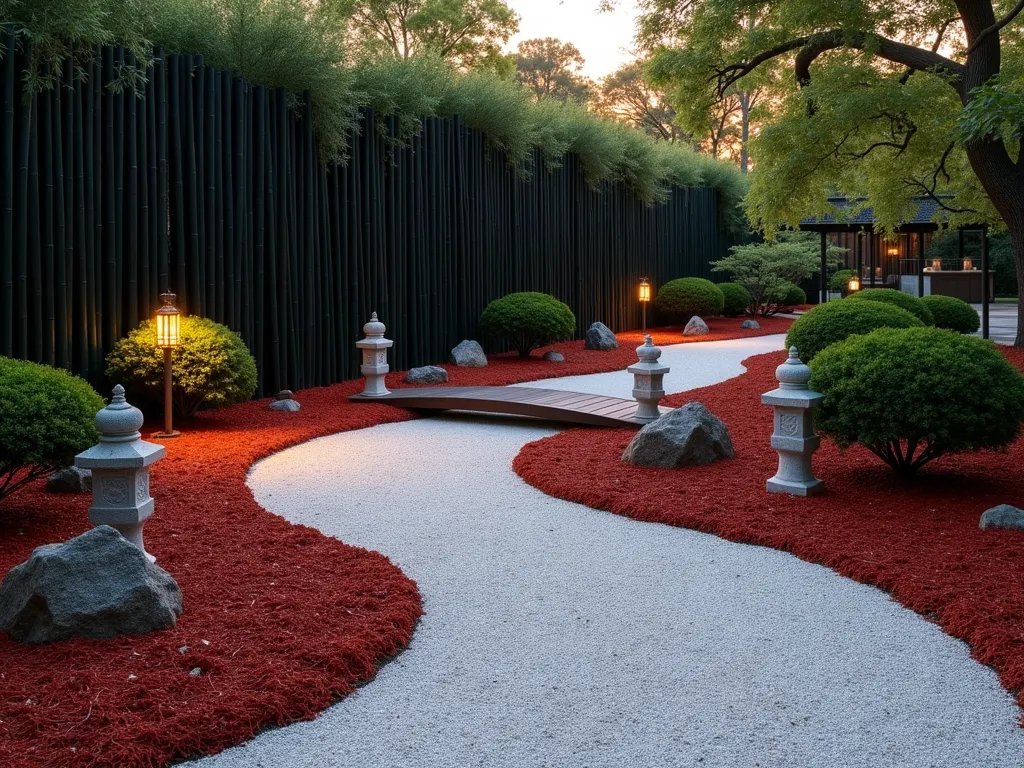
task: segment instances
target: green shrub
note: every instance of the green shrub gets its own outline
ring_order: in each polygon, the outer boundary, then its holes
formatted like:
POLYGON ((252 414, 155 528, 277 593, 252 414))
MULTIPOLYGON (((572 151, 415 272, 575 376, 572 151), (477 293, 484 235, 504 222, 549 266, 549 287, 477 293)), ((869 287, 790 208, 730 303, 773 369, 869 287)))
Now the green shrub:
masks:
POLYGON ((83 380, 64 371, 35 363, 0 357, 0 500, 30 481, 59 468, 71 465, 75 455, 96 443, 98 436, 94 423, 95 413, 105 406, 102 398, 83 380))
POLYGON ((719 286, 703 278, 689 277, 676 279, 665 284, 659 289, 655 301, 656 309, 661 313, 681 322, 688 322, 692 316, 708 317, 722 314, 725 303, 725 296, 719 286))
MULTIPOLYGON (((183 416, 191 415, 201 408, 211 408, 245 401, 253 397, 257 384, 257 371, 255 361, 239 335, 225 326, 208 319, 193 316, 180 318, 180 345, 173 350, 172 384, 174 411, 183 416)), ((111 380, 138 394, 133 397, 159 407, 162 403, 163 381, 163 351, 156 347, 156 333, 154 320, 147 320, 117 343, 107 359, 107 376, 111 380)))
POLYGON ((934 325, 939 328, 955 331, 962 334, 971 334, 977 332, 980 326, 980 319, 977 311, 969 304, 959 299, 952 297, 937 295, 924 296, 921 301, 930 312, 934 320, 934 325))
POLYGON ((882 329, 835 344, 817 355, 811 365, 810 387, 826 395, 816 412, 817 430, 833 438, 842 448, 859 442, 903 475, 911 475, 925 464, 945 454, 1004 447, 1017 438, 1024 415, 1024 377, 1000 354, 991 342, 936 328, 919 327, 904 329, 882 329))
POLYGON ((848 284, 850 280, 856 273, 854 270, 843 269, 838 271, 831 276, 829 283, 829 290, 836 292, 840 292, 842 297, 846 297, 848 293, 848 284))
POLYGON ((807 303, 806 293, 798 286, 792 283, 787 283, 777 288, 776 299, 777 306, 782 307, 792 307, 805 304, 807 303))
POLYGON ((848 300, 883 302, 896 306, 909 312, 919 319, 926 325, 934 325, 934 319, 927 306, 923 304, 921 300, 899 290, 884 288, 875 288, 861 291, 849 296, 848 300))
POLYGON ((883 327, 902 328, 922 326, 922 322, 907 311, 887 303, 868 301, 835 300, 817 306, 798 318, 790 328, 786 338, 786 347, 796 346, 803 361, 807 363, 825 348, 855 334, 865 334, 883 327))
POLYGON ((507 295, 488 304, 481 316, 481 326, 485 332, 507 338, 513 348, 523 357, 527 357, 533 349, 558 341, 572 338, 576 325, 575 316, 566 304, 547 294, 536 292, 522 292, 507 295))
POLYGON ((738 316, 746 312, 751 302, 751 296, 748 290, 743 286, 736 283, 722 283, 717 286, 722 292, 725 301, 723 311, 724 315, 730 317, 738 316))

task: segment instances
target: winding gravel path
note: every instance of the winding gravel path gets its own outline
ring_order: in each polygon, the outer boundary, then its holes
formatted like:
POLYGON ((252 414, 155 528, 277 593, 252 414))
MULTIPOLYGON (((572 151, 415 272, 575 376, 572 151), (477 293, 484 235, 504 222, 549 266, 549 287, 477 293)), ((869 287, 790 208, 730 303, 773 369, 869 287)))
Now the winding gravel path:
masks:
MULTIPOLYGON (((454 415, 389 425, 322 438, 281 452, 254 467, 249 483, 267 509, 352 543, 384 552, 420 584, 426 612, 408 650, 381 670, 376 680, 311 721, 268 732, 246 744, 199 762, 203 768, 347 766, 393 768, 668 766, 835 768, 1024 766, 1024 730, 1016 726, 1019 711, 992 671, 969 659, 967 647, 877 591, 775 550, 736 544, 688 530, 634 521, 545 496, 519 479, 509 466, 522 444, 553 433, 551 425, 454 415)), ((749 340, 680 345, 666 350, 672 392, 741 374, 743 357, 780 347, 780 335, 749 340)), ((629 396, 629 377, 602 373, 542 385, 629 396)))

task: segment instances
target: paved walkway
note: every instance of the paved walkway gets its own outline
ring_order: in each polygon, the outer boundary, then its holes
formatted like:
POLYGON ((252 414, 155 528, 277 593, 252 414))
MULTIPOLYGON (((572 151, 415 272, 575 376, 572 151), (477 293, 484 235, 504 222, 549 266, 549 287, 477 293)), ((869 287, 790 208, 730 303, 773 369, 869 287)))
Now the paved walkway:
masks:
MULTIPOLYGON (((691 767, 712 768, 944 768, 1024 766, 1024 730, 1017 726, 1019 711, 992 671, 969 659, 967 647, 874 589, 772 549, 735 544, 698 532, 630 520, 549 497, 522 482, 509 466, 522 445, 553 433, 555 427, 535 422, 451 415, 338 434, 288 449, 256 465, 249 482, 259 503, 287 518, 388 555, 420 584, 426 612, 408 650, 384 667, 373 681, 313 720, 272 731, 200 763, 201 768, 470 768, 631 768, 691 767)), ((670 388, 679 391, 741 374, 743 357, 782 346, 781 335, 748 340, 680 345, 666 349, 670 388)), ((598 393, 629 392, 625 374, 599 374, 543 383, 598 393)))
MULTIPOLYGON (((990 303, 990 332, 989 337, 998 344, 1012 345, 1016 337, 1018 317, 1018 305, 1014 303, 1000 303, 990 303)), ((974 308, 981 314, 982 304, 973 304, 974 308)))

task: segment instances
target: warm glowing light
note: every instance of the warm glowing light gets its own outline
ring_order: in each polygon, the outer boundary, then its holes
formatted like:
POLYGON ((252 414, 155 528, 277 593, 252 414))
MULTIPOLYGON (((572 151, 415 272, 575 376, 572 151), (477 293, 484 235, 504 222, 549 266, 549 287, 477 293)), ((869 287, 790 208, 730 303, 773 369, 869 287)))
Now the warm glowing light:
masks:
POLYGON ((639 291, 639 301, 644 303, 651 301, 651 287, 646 277, 640 280, 639 291))
POLYGON ((849 279, 848 284, 848 292, 853 293, 859 291, 861 287, 861 281, 858 276, 854 275, 849 279))
POLYGON ((974 269, 972 259, 968 258, 963 260, 963 271, 969 271, 974 269))
POLYGON ((171 293, 166 293, 159 296, 164 303, 157 311, 156 318, 157 348, 167 349, 176 348, 179 344, 180 311, 174 305, 177 296, 171 293))
POLYGON ((933 259, 932 262, 932 269, 935 270, 940 270, 942 269, 941 260, 939 259, 933 259))
POLYGON ((887 253, 890 256, 896 256, 900 253, 898 247, 892 246, 888 248, 887 253))

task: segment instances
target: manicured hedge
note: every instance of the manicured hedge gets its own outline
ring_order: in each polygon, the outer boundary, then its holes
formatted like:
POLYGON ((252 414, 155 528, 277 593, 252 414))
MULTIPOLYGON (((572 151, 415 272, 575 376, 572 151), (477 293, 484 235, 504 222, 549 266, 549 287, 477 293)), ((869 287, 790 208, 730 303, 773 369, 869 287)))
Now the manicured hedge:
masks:
POLYGON ((722 311, 725 316, 732 317, 738 316, 746 312, 752 300, 750 293, 745 287, 737 283, 730 282, 717 284, 724 297, 724 306, 722 311))
POLYGON ((522 357, 528 357, 532 349, 571 338, 575 330, 576 320, 569 306, 550 295, 538 292, 518 292, 490 302, 481 314, 481 326, 486 333, 506 338, 511 346, 522 357))
POLYGON ((898 290, 883 288, 867 289, 850 295, 847 300, 881 302, 896 306, 909 312, 919 319, 926 325, 934 325, 934 320, 928 308, 920 299, 898 290))
POLYGON ((777 305, 780 307, 792 307, 802 305, 807 303, 806 293, 798 286, 792 283, 787 283, 778 289, 776 294, 777 298, 777 305))
POLYGON ((808 362, 829 345, 839 342, 854 334, 865 334, 883 327, 904 328, 924 326, 920 320, 905 310, 888 303, 872 301, 851 301, 847 299, 827 302, 812 309, 797 319, 790 328, 786 338, 786 347, 796 346, 803 361, 808 362))
POLYGON ((980 326, 980 319, 977 311, 967 303, 953 297, 936 295, 922 297, 921 301, 931 313, 936 327, 955 331, 964 334, 971 334, 977 332, 980 326))
POLYGON ((658 291, 655 302, 656 310, 672 320, 685 323, 693 316, 708 317, 722 314, 725 304, 725 296, 719 286, 703 278, 690 277, 673 280, 663 285, 658 291))

